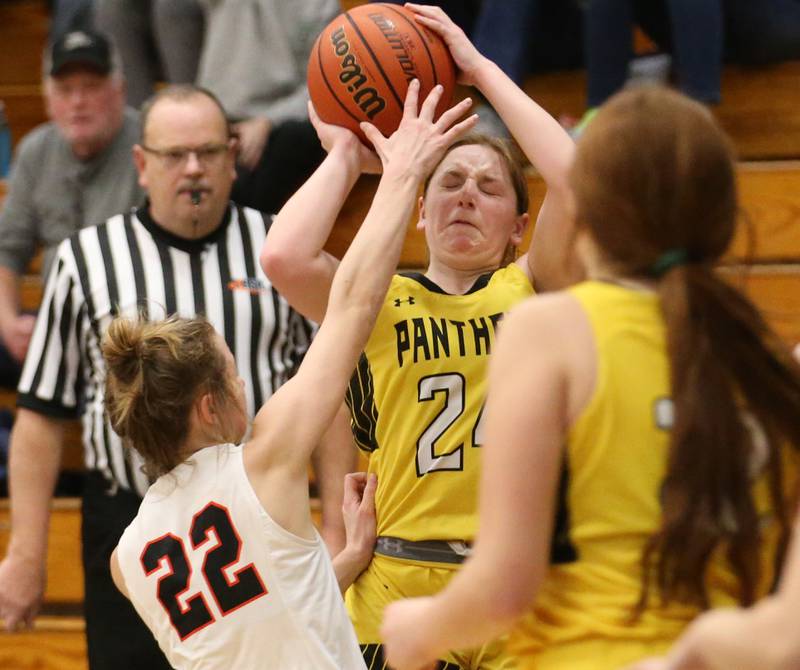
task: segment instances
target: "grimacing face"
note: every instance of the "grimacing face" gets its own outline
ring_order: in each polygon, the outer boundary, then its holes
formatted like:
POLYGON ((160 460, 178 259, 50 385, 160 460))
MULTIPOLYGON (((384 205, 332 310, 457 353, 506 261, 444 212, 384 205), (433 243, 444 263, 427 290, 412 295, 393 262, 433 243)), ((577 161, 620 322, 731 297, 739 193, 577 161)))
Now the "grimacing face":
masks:
POLYGON ((98 153, 110 144, 122 124, 124 105, 124 84, 118 76, 101 74, 89 68, 72 66, 56 76, 47 78, 45 84, 45 97, 48 114, 62 135, 79 157, 84 158, 98 153))
POLYGON ((154 218, 158 221, 188 222, 198 214, 202 217, 217 217, 226 208, 235 176, 235 152, 228 134, 227 122, 214 102, 202 93, 183 99, 162 98, 153 106, 147 119, 143 143, 134 147, 134 156, 139 174, 139 183, 148 193, 154 218), (192 203, 191 190, 197 190, 201 196, 198 205, 192 203), (226 147, 223 151, 213 155, 202 155, 215 147, 226 147), (175 160, 174 156, 182 154, 184 160, 175 160))
POLYGON ((509 243, 517 245, 521 242, 527 220, 527 214, 518 215, 516 197, 508 171, 499 155, 491 148, 483 145, 471 144, 457 147, 448 153, 436 169, 430 181, 426 195, 420 201, 420 218, 418 227, 424 230, 431 257, 454 269, 465 270, 480 269, 498 266, 509 243))

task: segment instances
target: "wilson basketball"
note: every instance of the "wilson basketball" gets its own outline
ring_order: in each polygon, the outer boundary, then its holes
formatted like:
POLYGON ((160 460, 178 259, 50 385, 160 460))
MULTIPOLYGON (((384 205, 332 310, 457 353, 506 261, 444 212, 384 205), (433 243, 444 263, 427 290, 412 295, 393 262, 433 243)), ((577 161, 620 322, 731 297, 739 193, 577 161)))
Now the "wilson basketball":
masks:
POLYGON ((437 116, 451 105, 455 81, 455 66, 446 45, 438 35, 415 21, 413 13, 402 6, 378 3, 359 6, 338 16, 320 34, 310 54, 308 70, 308 86, 311 100, 320 118, 328 123, 344 126, 354 131, 364 143, 369 144, 358 125, 362 121, 369 121, 388 137, 397 127, 402 117, 403 106, 408 84, 416 77, 420 82, 420 103, 436 84, 443 84, 444 91, 436 112, 437 116))

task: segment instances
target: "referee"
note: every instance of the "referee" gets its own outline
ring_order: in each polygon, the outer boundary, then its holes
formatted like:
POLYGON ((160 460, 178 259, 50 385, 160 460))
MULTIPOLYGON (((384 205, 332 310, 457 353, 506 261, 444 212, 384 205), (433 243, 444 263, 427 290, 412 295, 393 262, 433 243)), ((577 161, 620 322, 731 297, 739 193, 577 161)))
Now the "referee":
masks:
MULTIPOLYGON (((0 613, 9 629, 32 623, 44 590, 49 506, 59 468, 63 439, 62 420, 81 416, 87 477, 83 501, 82 529, 86 627, 91 670, 157 669, 169 667, 151 635, 127 600, 121 596, 110 580, 109 555, 134 515, 149 484, 134 451, 125 450, 105 419, 103 401, 105 371, 100 350, 101 335, 114 316, 141 312, 152 320, 176 313, 185 317, 204 313, 233 351, 240 376, 244 379, 250 416, 293 370, 308 347, 312 325, 290 308, 262 273, 258 259, 270 221, 260 213, 229 203, 236 151, 221 104, 208 91, 190 86, 174 86, 162 90, 142 107, 142 142, 133 149, 140 183, 150 197, 142 207, 81 231, 60 244, 49 278, 18 388, 18 414, 11 437, 10 470, 12 533, 7 556, 0 565, 0 613)), ((351 465, 341 462, 343 473, 351 465)))

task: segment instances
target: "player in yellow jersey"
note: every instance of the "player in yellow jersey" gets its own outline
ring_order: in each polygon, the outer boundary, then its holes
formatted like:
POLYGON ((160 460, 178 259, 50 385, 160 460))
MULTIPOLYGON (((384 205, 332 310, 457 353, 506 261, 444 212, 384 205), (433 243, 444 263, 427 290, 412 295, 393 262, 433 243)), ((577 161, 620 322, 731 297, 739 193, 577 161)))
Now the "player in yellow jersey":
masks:
MULTIPOLYGON (((425 231, 430 261, 426 272, 395 276, 348 393, 358 446, 370 452, 369 470, 378 474, 380 483, 376 498, 379 537, 373 562, 347 593, 348 606, 369 668, 384 668, 378 630, 385 605, 400 597, 434 593, 444 587, 465 558, 476 531, 477 487, 481 457, 483 405, 487 362, 499 322, 506 311, 536 290, 562 286, 565 272, 559 249, 569 235, 564 229, 567 188, 565 175, 575 147, 561 127, 460 34, 449 44, 464 83, 476 85, 497 110, 547 184, 548 193, 537 220, 532 251, 513 262, 528 222, 527 179, 501 142, 477 137, 457 142, 430 175, 419 203, 419 227, 425 231)), ((320 123, 311 114, 330 159, 306 182, 273 222, 262 260, 266 273, 294 307, 315 320, 324 314, 331 280, 338 261, 323 249, 337 215, 362 169, 371 167, 371 155, 348 130, 320 123)), ((499 643, 472 653, 442 653, 444 667, 495 670, 513 667, 499 643)))
POLYGON ((800 368, 754 307, 713 270, 734 235, 737 210, 734 164, 727 140, 705 108, 664 88, 625 91, 602 108, 579 142, 569 179, 574 196, 575 246, 590 279, 567 290, 532 299, 514 310, 504 323, 491 365, 480 500, 480 530, 472 557, 439 596, 393 603, 386 611, 382 630, 387 659, 394 670, 426 669, 445 649, 479 644, 511 629, 509 651, 517 656, 519 670, 613 670, 665 650, 697 614, 708 607, 752 602, 769 588, 782 542, 788 537, 800 439, 800 368))
MULTIPOLYGON (((749 670, 791 670, 800 667, 800 640, 796 633, 796 622, 800 609, 800 517, 796 517, 792 540, 781 575, 778 591, 749 608, 726 608, 707 612, 696 619, 664 658, 646 660, 629 667, 628 670, 749 670)), ((800 344, 794 350, 794 356, 800 360, 800 344)))

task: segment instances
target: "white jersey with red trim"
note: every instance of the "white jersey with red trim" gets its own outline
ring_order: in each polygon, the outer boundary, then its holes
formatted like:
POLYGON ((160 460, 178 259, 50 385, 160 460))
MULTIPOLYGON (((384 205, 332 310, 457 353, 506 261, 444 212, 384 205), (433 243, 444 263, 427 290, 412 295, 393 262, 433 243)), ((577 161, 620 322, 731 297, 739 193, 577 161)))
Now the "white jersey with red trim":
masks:
POLYGON ((261 505, 244 471, 241 445, 220 445, 203 449, 157 481, 149 488, 136 517, 120 538, 117 553, 123 579, 136 610, 153 633, 170 663, 178 670, 222 668, 279 668, 283 670, 363 670, 365 666, 337 584, 328 552, 318 533, 312 541, 289 533, 270 518, 261 505))

